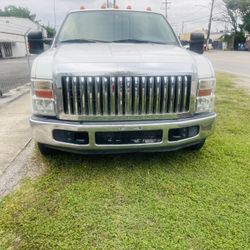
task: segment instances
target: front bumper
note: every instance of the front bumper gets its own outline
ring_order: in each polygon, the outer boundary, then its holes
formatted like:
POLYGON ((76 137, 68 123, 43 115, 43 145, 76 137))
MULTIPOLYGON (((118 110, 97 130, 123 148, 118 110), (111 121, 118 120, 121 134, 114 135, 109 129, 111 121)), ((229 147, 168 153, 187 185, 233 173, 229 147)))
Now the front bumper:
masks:
POLYGON ((214 122, 217 114, 213 113, 205 116, 201 115, 186 119, 179 120, 147 121, 111 122, 77 122, 65 121, 34 116, 30 120, 33 133, 33 137, 35 141, 60 150, 86 154, 105 153, 135 152, 160 151, 170 151, 179 149, 194 145, 206 139, 213 132, 214 122), (117 145, 100 145, 96 144, 96 132, 110 132, 133 131, 151 131, 153 130, 162 130, 163 132, 162 142, 141 144, 117 145), (88 145, 80 145, 56 141, 53 137, 53 130, 64 130, 78 132, 87 132, 89 136, 89 141, 88 145), (194 137, 173 142, 168 140, 169 130, 188 127, 192 126, 200 126, 199 134, 194 137))

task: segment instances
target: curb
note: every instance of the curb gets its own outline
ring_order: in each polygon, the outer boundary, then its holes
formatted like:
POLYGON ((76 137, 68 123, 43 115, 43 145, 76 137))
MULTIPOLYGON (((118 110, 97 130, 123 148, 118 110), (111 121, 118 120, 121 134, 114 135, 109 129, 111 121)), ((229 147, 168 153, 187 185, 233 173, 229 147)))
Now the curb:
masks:
POLYGON ((0 95, 0 109, 4 107, 4 106, 9 104, 20 98, 25 95, 29 93, 30 91, 30 83, 26 83, 24 86, 13 89, 3 95, 2 98, 0 95))

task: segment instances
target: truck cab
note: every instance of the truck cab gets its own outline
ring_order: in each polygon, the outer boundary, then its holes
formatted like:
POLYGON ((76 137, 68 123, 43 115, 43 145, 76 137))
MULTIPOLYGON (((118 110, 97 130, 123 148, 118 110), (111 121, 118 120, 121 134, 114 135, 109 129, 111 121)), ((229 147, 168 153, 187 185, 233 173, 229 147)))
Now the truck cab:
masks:
POLYGON ((34 139, 38 144, 40 151, 44 154, 59 150, 85 154, 136 152, 172 151, 184 148, 199 149, 203 146, 206 139, 212 132, 216 115, 214 111, 214 96, 216 82, 214 70, 209 60, 202 55, 204 37, 198 34, 193 34, 190 45, 190 50, 184 49, 164 15, 150 11, 143 11, 108 9, 102 10, 78 10, 69 12, 57 34, 50 49, 43 53, 43 41, 41 35, 32 33, 29 36, 30 53, 41 53, 34 61, 31 74, 33 112, 30 121, 34 139))

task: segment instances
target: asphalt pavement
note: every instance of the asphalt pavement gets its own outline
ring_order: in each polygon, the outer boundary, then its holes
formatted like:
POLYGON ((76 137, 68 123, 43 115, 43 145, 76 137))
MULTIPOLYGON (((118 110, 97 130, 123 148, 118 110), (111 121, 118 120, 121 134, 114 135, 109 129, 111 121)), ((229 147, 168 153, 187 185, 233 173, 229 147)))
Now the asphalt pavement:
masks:
MULTIPOLYGON (((0 91, 4 93, 5 93, 10 90, 23 85, 29 82, 30 82, 30 71, 28 63, 27 57, 23 57, 23 58, 4 59, 0 59, 0 91)), ((32 63, 35 57, 31 55, 30 60, 30 65, 32 65, 32 63)))
POLYGON ((244 77, 250 77, 250 52, 232 51, 218 51, 214 50, 216 51, 210 51, 205 53, 205 56, 209 58, 213 64, 216 70, 217 71, 221 71, 232 74, 244 77))

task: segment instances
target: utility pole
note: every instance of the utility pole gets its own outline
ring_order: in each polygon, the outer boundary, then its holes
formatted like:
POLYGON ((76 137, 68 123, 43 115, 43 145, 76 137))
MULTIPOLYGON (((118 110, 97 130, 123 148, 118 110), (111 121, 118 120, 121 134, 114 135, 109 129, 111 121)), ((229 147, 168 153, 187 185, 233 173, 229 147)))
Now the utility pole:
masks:
POLYGON ((165 17, 168 18, 168 10, 169 4, 170 4, 172 3, 167 0, 166 0, 163 2, 165 6, 164 8, 165 10, 165 17))
POLYGON ((182 34, 184 34, 184 27, 185 23, 186 22, 182 21, 182 34))
POLYGON ((113 0, 113 6, 115 9, 116 4, 116 0, 113 0))
POLYGON ((57 20, 56 19, 56 0, 53 1, 54 13, 54 27, 56 31, 57 20))
POLYGON ((213 13, 215 0, 212 0, 210 15, 208 28, 207 41, 206 46, 207 44, 206 49, 208 50, 209 43, 211 31, 212 20, 213 18, 213 13))

